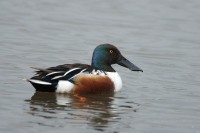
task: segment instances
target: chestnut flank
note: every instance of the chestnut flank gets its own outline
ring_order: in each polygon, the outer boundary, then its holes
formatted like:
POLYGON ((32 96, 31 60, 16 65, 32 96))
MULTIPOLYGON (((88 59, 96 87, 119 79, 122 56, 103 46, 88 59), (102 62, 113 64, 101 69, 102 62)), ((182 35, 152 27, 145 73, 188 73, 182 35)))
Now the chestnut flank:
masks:
POLYGON ((87 75, 83 74, 85 75, 80 75, 76 78, 75 82, 74 93, 77 94, 94 94, 109 93, 113 93, 114 91, 114 85, 110 78, 106 76, 91 75, 87 75))

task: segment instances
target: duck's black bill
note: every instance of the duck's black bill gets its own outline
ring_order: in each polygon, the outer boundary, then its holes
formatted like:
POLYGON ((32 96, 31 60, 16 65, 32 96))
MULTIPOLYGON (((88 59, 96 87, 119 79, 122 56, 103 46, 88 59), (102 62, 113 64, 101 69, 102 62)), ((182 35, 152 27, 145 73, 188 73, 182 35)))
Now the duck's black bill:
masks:
POLYGON ((121 57, 118 62, 117 64, 118 64, 124 67, 128 68, 133 71, 139 71, 143 72, 143 70, 138 67, 125 58, 126 57, 121 56, 121 57))

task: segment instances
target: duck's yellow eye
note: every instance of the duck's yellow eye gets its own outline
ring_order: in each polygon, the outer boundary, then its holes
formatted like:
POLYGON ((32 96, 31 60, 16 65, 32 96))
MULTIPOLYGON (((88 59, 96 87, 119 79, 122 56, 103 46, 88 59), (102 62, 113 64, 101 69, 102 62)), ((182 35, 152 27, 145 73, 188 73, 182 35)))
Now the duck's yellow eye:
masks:
POLYGON ((111 55, 113 52, 113 50, 108 51, 110 52, 111 55))

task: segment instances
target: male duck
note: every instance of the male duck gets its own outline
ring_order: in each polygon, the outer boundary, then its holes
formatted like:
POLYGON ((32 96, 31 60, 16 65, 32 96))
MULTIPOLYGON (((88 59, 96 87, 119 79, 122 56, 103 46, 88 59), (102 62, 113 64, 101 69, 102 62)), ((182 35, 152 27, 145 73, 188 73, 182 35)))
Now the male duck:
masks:
POLYGON ((35 87, 36 91, 49 92, 65 93, 84 94, 94 94, 114 92, 119 91, 122 87, 122 81, 118 73, 112 68, 111 64, 118 64, 124 67, 128 68, 133 71, 144 71, 135 65, 122 56, 119 50, 114 46, 110 44, 101 44, 95 48, 93 54, 92 61, 91 65, 81 64, 66 64, 48 68, 47 69, 33 68, 36 69, 36 74, 31 78, 27 80, 35 87))

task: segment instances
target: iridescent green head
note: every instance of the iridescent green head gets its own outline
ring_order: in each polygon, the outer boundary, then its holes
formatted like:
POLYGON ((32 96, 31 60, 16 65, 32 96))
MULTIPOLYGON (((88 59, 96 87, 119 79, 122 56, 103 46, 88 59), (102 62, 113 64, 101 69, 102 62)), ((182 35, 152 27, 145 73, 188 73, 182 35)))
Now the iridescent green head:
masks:
POLYGON ((114 64, 118 64, 124 67, 128 68, 133 71, 142 71, 142 72, 144 71, 132 63, 124 57, 122 55, 118 49, 114 46, 110 44, 102 44, 98 46, 94 50, 92 59, 92 63, 91 65, 97 69, 98 69, 109 72, 115 72, 111 65, 114 64))

